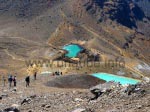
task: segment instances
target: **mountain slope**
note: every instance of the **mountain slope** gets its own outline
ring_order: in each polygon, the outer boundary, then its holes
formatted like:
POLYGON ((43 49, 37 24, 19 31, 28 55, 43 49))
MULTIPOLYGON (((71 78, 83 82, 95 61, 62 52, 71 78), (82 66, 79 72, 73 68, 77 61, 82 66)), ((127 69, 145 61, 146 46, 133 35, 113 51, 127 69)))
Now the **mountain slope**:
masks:
MULTIPOLYGON (((46 44, 55 45, 56 47, 60 47, 71 42, 80 43, 84 43, 83 45, 87 47, 89 50, 93 49, 97 50, 107 57, 132 58, 132 59, 141 60, 149 63, 150 58, 149 53, 150 55, 149 45, 150 47, 149 32, 149 20, 148 15, 143 8, 140 7, 141 2, 135 0, 136 4, 131 0, 67 0, 5 0, 0 0, 0 36, 3 41, 1 41, 0 47, 7 49, 13 53, 10 53, 17 57, 21 57, 21 59, 26 59, 34 56, 39 57, 43 54, 43 58, 47 58, 51 48, 51 47, 46 44), (19 43, 22 45, 26 44, 23 47, 18 44, 18 40, 20 40, 20 37, 23 42, 19 43), (3 43, 13 43, 12 48, 3 43), (25 53, 20 54, 20 46, 25 53), (17 47, 13 45, 17 44, 17 47), (16 37, 12 39, 11 37, 16 37), (9 38, 13 40, 9 40, 9 38)), ((8 55, 7 51, 0 49, 4 55, 8 55)))
POLYGON ((133 2, 135 2, 143 11, 145 13, 146 17, 150 18, 150 7, 149 9, 150 5, 150 0, 133 0, 133 2))

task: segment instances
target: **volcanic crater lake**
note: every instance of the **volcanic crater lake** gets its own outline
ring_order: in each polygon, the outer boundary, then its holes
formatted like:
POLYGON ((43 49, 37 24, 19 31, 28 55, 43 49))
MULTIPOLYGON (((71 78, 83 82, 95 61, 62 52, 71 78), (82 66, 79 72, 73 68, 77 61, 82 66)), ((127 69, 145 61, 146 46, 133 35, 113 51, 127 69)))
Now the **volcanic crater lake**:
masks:
POLYGON ((65 54, 66 57, 73 58, 77 57, 77 55, 84 49, 82 47, 77 44, 68 44, 70 45, 66 45, 62 48, 68 52, 69 53, 65 54))
POLYGON ((118 82, 123 85, 128 84, 136 84, 142 81, 139 80, 126 77, 120 76, 115 75, 106 73, 96 73, 91 75, 97 78, 102 79, 108 82, 111 81, 118 82))

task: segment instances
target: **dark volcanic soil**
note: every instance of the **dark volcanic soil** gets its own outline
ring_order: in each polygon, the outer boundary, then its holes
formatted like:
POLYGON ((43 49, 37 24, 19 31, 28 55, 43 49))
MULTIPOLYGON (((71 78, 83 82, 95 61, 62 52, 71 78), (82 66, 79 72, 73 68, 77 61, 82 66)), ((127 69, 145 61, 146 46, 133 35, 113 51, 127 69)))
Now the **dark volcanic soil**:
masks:
POLYGON ((98 84, 103 83, 106 81, 102 80, 96 78, 89 75, 68 75, 70 76, 66 76, 58 77, 54 79, 53 79, 46 84, 46 85, 51 87, 66 88, 76 88, 87 89, 98 84))

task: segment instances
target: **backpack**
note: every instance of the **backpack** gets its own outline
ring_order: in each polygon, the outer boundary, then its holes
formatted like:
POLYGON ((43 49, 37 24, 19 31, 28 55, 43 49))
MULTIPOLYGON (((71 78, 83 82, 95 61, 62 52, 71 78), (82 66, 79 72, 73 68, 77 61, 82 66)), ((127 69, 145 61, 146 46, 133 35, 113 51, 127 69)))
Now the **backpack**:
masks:
POLYGON ((25 81, 29 81, 29 77, 28 75, 25 79, 25 81))
POLYGON ((9 77, 8 80, 10 82, 14 81, 13 80, 12 77, 9 77))

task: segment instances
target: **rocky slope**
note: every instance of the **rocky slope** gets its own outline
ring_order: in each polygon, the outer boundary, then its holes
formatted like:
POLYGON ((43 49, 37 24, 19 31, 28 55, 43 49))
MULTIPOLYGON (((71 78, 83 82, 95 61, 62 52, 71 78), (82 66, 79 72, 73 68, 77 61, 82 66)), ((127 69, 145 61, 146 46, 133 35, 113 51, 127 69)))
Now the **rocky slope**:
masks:
POLYGON ((150 36, 149 33, 149 29, 146 28, 150 27, 150 22, 149 24, 150 18, 150 13, 148 12, 150 12, 149 8, 150 4, 150 1, 148 0, 133 0, 133 2, 137 4, 140 9, 144 12, 145 16, 145 17, 142 22, 140 21, 137 22, 137 24, 139 31, 144 33, 145 34, 149 37, 150 36))
MULTIPOLYGON (((54 77, 47 75, 41 75, 43 76, 38 76, 38 80, 34 81, 31 81, 31 85, 29 88, 25 88, 24 85, 24 81, 18 82, 17 89, 17 91, 13 91, 16 89, 8 89, 4 88, 3 91, 0 91, 0 112, 9 112, 6 110, 14 110, 12 109, 16 107, 16 111, 15 109, 14 112, 48 112, 74 112, 75 109, 78 112, 77 109, 83 110, 87 112, 110 112, 114 111, 121 112, 119 111, 126 112, 148 112, 150 108, 150 93, 149 95, 150 89, 150 84, 148 83, 142 84, 137 86, 137 92, 130 94, 132 95, 128 95, 123 91, 125 91, 125 87, 120 86, 112 90, 101 95, 98 99, 89 101, 94 96, 90 93, 89 89, 80 90, 82 89, 60 89, 48 87, 44 86, 43 83, 54 78, 54 77), (51 77, 51 79, 47 78, 51 77), (7 111, 2 111, 5 110, 7 111)), ((83 111, 78 111, 81 112, 83 111)))

